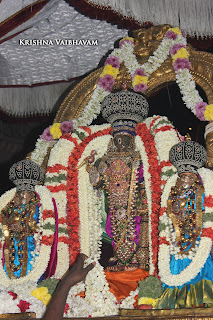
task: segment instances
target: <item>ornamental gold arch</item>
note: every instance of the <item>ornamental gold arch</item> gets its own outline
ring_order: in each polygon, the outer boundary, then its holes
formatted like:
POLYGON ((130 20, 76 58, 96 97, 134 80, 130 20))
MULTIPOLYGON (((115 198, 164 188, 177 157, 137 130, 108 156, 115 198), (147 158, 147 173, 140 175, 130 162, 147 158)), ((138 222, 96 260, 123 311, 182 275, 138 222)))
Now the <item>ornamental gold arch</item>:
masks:
MULTIPOLYGON (((81 114, 84 108, 88 103, 95 88, 103 68, 99 68, 90 74, 77 84, 74 89, 69 92, 60 106, 55 118, 54 122, 61 122, 79 117, 81 114)), ((190 60, 192 67, 190 71, 196 84, 202 88, 206 95, 208 104, 213 104, 213 54, 195 50, 189 45, 187 45, 190 55, 190 60)), ((165 34, 170 27, 169 25, 152 26, 148 29, 142 29, 133 31, 133 35, 135 42, 135 54, 139 63, 144 64, 157 48, 162 40, 165 34)), ((171 56, 169 56, 165 62, 150 77, 147 85, 147 89, 144 94, 147 98, 149 97, 160 89, 166 87, 167 85, 176 81, 175 73, 173 69, 171 56)), ((122 62, 120 70, 113 89, 121 89, 123 81, 126 81, 128 88, 131 89, 132 87, 130 74, 127 71, 123 63, 122 62)))

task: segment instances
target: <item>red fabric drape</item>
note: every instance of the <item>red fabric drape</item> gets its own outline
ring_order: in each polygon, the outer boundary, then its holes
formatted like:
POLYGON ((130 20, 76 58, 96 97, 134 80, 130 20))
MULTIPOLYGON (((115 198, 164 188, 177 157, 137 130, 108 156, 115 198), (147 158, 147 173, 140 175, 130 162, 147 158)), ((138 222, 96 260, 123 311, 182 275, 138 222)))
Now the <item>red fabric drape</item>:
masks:
MULTIPOLYGON (((0 24, 0 38, 4 36, 11 31, 34 16, 37 13, 50 1, 48 0, 40 0, 35 3, 26 7, 1 23, 0 24)), ((0 40, 0 44, 1 43, 16 35, 17 33, 12 36, 3 40, 0 40)))

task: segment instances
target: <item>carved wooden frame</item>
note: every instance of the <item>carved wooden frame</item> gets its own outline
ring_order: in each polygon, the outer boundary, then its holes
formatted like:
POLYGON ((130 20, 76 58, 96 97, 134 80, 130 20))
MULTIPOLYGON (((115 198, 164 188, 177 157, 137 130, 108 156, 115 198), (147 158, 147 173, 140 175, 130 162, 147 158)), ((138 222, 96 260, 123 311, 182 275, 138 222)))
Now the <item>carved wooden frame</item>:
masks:
MULTIPOLYGON (((102 73, 103 68, 99 68, 91 73, 75 86, 73 90, 70 91, 62 103, 56 115, 54 122, 61 122, 79 117, 89 101, 98 81, 101 71, 102 73)), ((213 54, 201 51, 197 51, 188 45, 188 49, 190 54, 190 61, 192 66, 191 73, 196 84, 200 86, 205 93, 209 104, 213 104, 213 54)), ((169 25, 152 26, 148 29, 141 29, 133 32, 133 36, 135 40, 135 52, 138 62, 141 64, 145 63, 157 48, 162 40, 164 35, 170 27, 169 25)), ((176 81, 175 74, 173 69, 171 56, 161 65, 161 67, 151 75, 148 82, 147 89, 144 95, 148 97, 167 85, 176 81)), ((124 80, 127 82, 128 88, 131 88, 131 77, 128 73, 124 65, 122 64, 113 89, 117 89, 121 88, 121 85, 124 80)))

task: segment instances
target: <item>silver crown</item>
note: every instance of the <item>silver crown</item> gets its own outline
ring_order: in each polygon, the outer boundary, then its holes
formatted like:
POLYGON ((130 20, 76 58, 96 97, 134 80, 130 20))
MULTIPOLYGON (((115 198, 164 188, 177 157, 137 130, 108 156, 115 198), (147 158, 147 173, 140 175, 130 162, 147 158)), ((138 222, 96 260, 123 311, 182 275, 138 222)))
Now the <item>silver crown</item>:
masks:
POLYGON ((185 172, 197 173, 197 169, 198 169, 204 166, 207 160, 207 154, 206 150, 203 146, 196 142, 187 140, 188 141, 183 141, 173 146, 170 151, 170 162, 176 167, 179 174, 185 172))
POLYGON ((22 160, 16 163, 10 168, 9 173, 9 178, 16 186, 17 191, 27 190, 28 191, 34 191, 35 189, 35 185, 39 184, 43 181, 44 175, 43 169, 37 164, 35 162, 25 159, 27 160, 22 160))
POLYGON ((104 119, 106 120, 114 126, 120 126, 124 125, 126 126, 135 127, 135 124, 140 122, 145 119, 148 115, 149 107, 147 100, 141 95, 137 93, 125 90, 127 91, 121 91, 114 93, 112 93, 105 97, 102 103, 101 108, 102 114, 104 119))

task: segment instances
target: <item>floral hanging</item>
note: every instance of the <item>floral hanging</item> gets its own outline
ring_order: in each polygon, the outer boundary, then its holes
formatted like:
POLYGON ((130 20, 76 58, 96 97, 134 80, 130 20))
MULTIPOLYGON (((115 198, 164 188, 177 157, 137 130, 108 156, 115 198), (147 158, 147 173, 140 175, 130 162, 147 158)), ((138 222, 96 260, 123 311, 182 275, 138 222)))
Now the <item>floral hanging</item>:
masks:
POLYGON ((31 156, 31 159, 41 164, 46 154, 48 146, 54 141, 59 139, 63 134, 67 133, 80 126, 89 126, 95 118, 99 115, 101 108, 101 104, 103 100, 112 90, 122 62, 124 63, 132 78, 132 87, 135 92, 146 92, 148 81, 152 73, 156 71, 169 56, 171 56, 173 67, 176 77, 176 81, 180 89, 185 105, 189 109, 202 121, 209 121, 213 120, 213 104, 208 105, 203 101, 198 92, 194 81, 190 72, 191 66, 189 58, 189 53, 186 46, 187 44, 184 33, 178 28, 170 28, 165 35, 159 46, 147 62, 142 65, 139 64, 134 53, 134 38, 128 37, 123 38, 119 43, 119 48, 114 50, 107 58, 94 91, 89 102, 85 107, 80 117, 71 121, 67 121, 60 123, 55 123, 44 130, 37 142, 36 147, 31 156))

